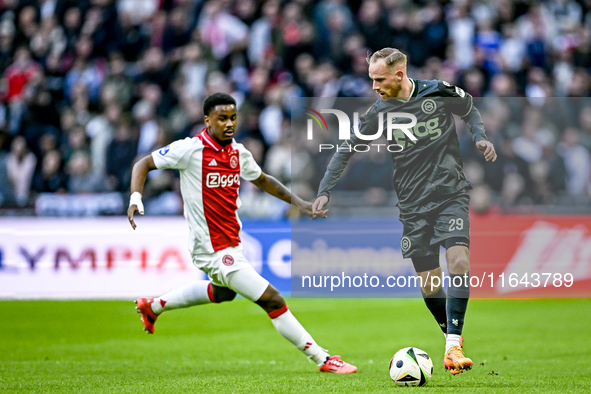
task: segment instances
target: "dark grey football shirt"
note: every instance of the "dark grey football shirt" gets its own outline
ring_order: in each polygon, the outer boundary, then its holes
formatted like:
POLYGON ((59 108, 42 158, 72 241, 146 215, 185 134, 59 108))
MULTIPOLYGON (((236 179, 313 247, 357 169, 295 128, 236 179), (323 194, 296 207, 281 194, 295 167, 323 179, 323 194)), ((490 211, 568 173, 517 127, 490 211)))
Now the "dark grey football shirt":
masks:
MULTIPOLYGON (((463 170, 463 165, 453 114, 459 115, 466 122, 475 142, 486 139, 481 117, 477 110, 473 106, 472 97, 461 89, 443 81, 431 80, 411 80, 413 86, 411 97, 407 100, 392 99, 385 101, 380 97, 359 119, 359 133, 363 135, 374 135, 378 132, 380 113, 382 118, 383 137, 388 137, 387 126, 388 118, 387 113, 403 114, 390 119, 391 123, 408 124, 414 120, 405 114, 412 114, 416 119, 416 126, 406 129, 407 134, 400 127, 391 131, 391 139, 387 144, 398 144, 397 150, 402 150, 392 154, 394 169, 394 187, 399 199, 399 206, 402 212, 415 211, 419 206, 470 187, 463 170), (415 142, 408 134, 414 136, 415 142)), ((354 152, 353 146, 370 143, 351 133, 351 138, 342 144, 332 158, 320 184, 318 196, 329 196, 354 152)))

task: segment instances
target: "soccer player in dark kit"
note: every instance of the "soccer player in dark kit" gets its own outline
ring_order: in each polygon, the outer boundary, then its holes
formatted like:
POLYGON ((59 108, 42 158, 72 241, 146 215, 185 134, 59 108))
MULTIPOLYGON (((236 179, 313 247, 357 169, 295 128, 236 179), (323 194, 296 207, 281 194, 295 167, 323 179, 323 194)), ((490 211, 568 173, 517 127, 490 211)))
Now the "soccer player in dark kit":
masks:
MULTIPOLYGON (((421 277, 421 291, 426 304, 446 336, 444 365, 454 375, 470 369, 473 362, 463 354, 461 335, 470 292, 469 275, 469 198, 468 191, 471 187, 465 176, 453 114, 460 116, 468 126, 477 148, 483 152, 486 161, 495 161, 497 157, 493 144, 487 140, 481 116, 472 103, 472 97, 461 89, 444 81, 411 79, 407 76, 406 55, 394 48, 384 48, 368 56, 369 76, 373 81, 373 88, 381 97, 359 118, 359 134, 366 136, 375 135, 380 121, 387 122, 387 113, 396 112, 396 124, 403 114, 409 114, 410 125, 391 131, 391 138, 400 146, 392 156, 394 167, 394 187, 399 200, 400 219, 404 227, 401 248, 404 258, 411 258, 417 275, 421 277), (451 278, 447 293, 438 283, 431 280, 436 276, 441 278, 442 272, 439 263, 439 246, 445 246, 449 274, 451 278)), ((352 132, 351 138, 342 144, 332 158, 320 185, 317 199, 313 205, 313 214, 318 217, 325 216, 330 193, 355 151, 352 147, 365 142, 352 132)), ((386 136, 387 125, 380 125, 386 136)))

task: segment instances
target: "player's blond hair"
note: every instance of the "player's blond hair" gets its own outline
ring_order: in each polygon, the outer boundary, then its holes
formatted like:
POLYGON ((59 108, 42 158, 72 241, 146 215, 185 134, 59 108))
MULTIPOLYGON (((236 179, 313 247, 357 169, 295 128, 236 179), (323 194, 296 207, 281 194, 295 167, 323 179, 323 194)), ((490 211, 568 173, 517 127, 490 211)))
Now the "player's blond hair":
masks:
POLYGON ((377 51, 372 54, 367 56, 366 60, 368 64, 374 63, 380 59, 384 59, 386 65, 390 67, 395 65, 401 62, 406 66, 407 59, 406 55, 399 50, 395 48, 384 48, 377 51))

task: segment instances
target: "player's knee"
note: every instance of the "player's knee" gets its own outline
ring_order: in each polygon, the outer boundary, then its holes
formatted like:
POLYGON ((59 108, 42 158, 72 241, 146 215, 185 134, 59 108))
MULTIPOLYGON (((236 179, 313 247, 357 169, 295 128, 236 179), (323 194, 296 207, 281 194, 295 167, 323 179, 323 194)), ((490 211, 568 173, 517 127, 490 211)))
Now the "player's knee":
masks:
POLYGON ((279 309, 285 306, 286 304, 285 300, 279 292, 276 292, 273 296, 269 301, 266 308, 272 311, 279 309))
POLYGON ((272 312, 284 307, 286 303, 284 299, 277 289, 270 285, 256 303, 264 309, 268 313, 272 312))
POLYGON ((438 292, 441 287, 442 286, 437 286, 430 284, 423 284, 421 287, 421 292, 422 290, 423 297, 428 297, 438 292))
POLYGON ((459 254, 448 260, 448 268, 450 273, 461 274, 465 273, 469 271, 469 259, 467 255, 463 254, 459 254))
POLYGON ((439 273, 439 276, 435 275, 422 275, 421 278, 422 279, 421 284, 421 291, 424 297, 428 297, 437 292, 438 292, 441 287, 441 277, 439 273))
POLYGON ((420 285, 421 291, 424 297, 427 297, 439 291, 441 287, 442 281, 441 276, 442 272, 440 267, 432 269, 420 272, 421 271, 417 271, 417 274, 420 280, 420 285))
POLYGON ((218 303, 230 301, 234 300, 236 296, 236 292, 228 288, 224 287, 213 286, 213 297, 216 303, 218 303))

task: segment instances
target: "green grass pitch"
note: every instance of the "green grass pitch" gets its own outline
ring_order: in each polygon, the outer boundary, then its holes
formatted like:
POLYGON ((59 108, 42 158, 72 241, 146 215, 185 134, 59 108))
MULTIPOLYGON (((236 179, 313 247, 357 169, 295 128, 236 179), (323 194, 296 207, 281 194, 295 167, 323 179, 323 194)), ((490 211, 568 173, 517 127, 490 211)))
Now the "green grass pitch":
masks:
POLYGON ((144 333, 132 302, 108 301, 0 301, 0 393, 330 393, 401 393, 410 391, 424 393, 591 393, 591 299, 531 300, 474 300, 470 302, 464 334, 466 354, 476 362, 473 370, 453 377, 444 371, 442 363, 444 339, 422 300, 368 299, 287 299, 292 311, 321 345, 359 367, 358 373, 350 375, 321 374, 305 357, 275 331, 270 321, 259 307, 242 299, 220 305, 208 305, 164 313, 156 324, 156 334, 149 336, 144 333), (420 347, 432 356, 435 368, 431 382, 423 388, 399 388, 389 379, 388 366, 391 357, 398 349, 407 346, 420 347))

